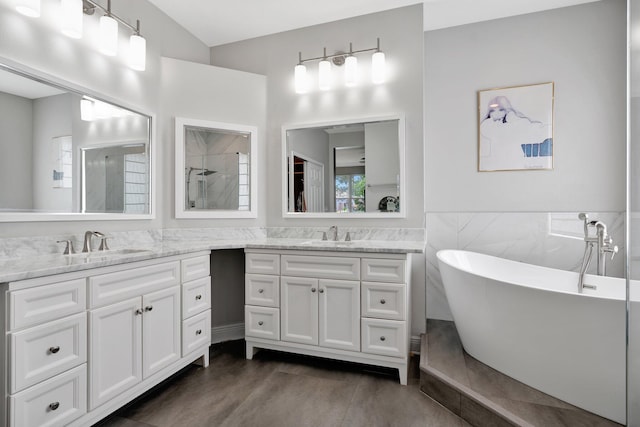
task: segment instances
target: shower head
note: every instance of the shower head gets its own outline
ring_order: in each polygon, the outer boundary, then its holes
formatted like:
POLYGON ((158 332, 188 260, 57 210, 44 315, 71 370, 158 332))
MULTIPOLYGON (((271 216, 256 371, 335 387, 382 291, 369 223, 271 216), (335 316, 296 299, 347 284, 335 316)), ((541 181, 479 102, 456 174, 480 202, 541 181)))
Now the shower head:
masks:
POLYGON ((202 169, 200 173, 196 173, 196 175, 203 176, 207 176, 215 173, 218 171, 211 171, 207 169, 202 169))

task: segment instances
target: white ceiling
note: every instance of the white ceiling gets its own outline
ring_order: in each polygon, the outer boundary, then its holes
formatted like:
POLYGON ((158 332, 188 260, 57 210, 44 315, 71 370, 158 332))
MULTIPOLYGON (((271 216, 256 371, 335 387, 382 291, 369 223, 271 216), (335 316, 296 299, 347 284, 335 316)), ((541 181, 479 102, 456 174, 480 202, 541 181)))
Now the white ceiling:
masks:
POLYGON ((214 46, 357 16, 410 5, 422 2, 424 6, 424 27, 425 31, 529 13, 591 2, 596 0, 347 0, 239 0, 228 1, 193 0, 148 0, 164 12, 208 46, 214 46))

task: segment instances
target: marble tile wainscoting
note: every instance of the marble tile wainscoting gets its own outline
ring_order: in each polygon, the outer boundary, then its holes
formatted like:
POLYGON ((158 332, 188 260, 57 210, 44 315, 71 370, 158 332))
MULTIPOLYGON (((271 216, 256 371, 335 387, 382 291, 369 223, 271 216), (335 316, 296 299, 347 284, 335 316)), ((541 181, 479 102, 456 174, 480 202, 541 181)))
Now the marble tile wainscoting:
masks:
MULTIPOLYGON (((426 309, 428 319, 453 320, 446 297, 435 254, 442 249, 459 249, 473 251, 531 264, 571 271, 579 271, 584 251, 583 224, 578 218, 578 211, 570 212, 509 213, 497 212, 470 213, 466 212, 442 212, 426 214, 427 245, 425 254, 426 260, 426 309)), ((590 219, 603 221, 608 226, 607 230, 620 250, 613 261, 607 261, 607 276, 624 277, 625 259, 625 241, 624 212, 587 212, 590 219)), ((594 273, 596 264, 593 258, 588 273, 594 273)))

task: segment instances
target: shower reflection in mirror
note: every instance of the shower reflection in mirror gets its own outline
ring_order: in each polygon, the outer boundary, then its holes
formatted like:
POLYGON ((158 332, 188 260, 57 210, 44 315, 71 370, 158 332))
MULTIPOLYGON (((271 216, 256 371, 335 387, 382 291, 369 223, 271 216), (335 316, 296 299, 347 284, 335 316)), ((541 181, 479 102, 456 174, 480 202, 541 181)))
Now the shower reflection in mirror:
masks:
POLYGON ((252 210, 252 157, 256 136, 256 128, 220 123, 176 118, 176 166, 183 179, 180 183, 176 182, 176 189, 182 189, 180 196, 176 191, 177 208, 176 213, 177 217, 203 217, 207 212, 218 213, 227 212, 231 217, 231 210, 238 215, 248 215, 252 210))

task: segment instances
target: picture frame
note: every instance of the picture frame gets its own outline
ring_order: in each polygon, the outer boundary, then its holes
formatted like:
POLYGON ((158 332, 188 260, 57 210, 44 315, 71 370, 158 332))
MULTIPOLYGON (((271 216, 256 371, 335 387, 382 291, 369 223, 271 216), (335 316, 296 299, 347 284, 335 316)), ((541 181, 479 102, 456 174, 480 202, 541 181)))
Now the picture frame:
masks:
POLYGON ((499 88, 478 91, 478 172, 536 170, 553 170, 553 128, 554 82, 499 88))

